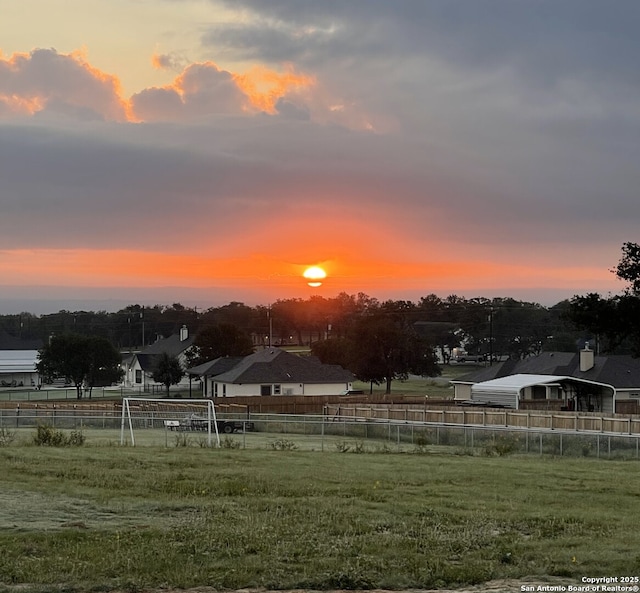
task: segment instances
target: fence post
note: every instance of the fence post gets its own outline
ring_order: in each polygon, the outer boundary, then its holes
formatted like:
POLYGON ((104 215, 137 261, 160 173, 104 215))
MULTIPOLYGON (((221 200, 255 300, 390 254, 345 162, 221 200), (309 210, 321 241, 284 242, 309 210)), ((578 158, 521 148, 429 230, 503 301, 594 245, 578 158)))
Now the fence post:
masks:
POLYGON ((563 435, 561 431, 560 436, 560 456, 563 456, 563 435))
POLYGON ((543 454, 543 434, 541 431, 539 434, 539 442, 540 456, 544 455, 543 454))

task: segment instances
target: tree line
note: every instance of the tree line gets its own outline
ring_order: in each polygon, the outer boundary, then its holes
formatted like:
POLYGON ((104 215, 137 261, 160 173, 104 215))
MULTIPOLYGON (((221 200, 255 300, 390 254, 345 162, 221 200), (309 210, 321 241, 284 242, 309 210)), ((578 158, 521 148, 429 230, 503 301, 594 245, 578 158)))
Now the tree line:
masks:
POLYGON ((185 325, 192 336, 216 326, 233 326, 251 338, 254 346, 309 345, 330 338, 346 337, 365 320, 373 320, 386 315, 412 329, 438 351, 444 361, 451 348, 464 344, 469 353, 498 356, 522 357, 545 350, 573 351, 585 332, 576 326, 571 315, 572 301, 563 301, 552 307, 508 298, 466 298, 455 295, 441 298, 433 294, 423 297, 417 302, 398 300, 381 301, 364 294, 350 295, 342 293, 332 298, 313 296, 307 299, 280 299, 268 306, 250 306, 238 301, 204 310, 186 307, 180 304, 146 306, 130 305, 116 312, 96 311, 66 311, 38 316, 28 313, 0 316, 0 330, 13 337, 45 343, 54 335, 73 334, 105 338, 120 351, 137 351, 161 338, 178 332, 185 325))

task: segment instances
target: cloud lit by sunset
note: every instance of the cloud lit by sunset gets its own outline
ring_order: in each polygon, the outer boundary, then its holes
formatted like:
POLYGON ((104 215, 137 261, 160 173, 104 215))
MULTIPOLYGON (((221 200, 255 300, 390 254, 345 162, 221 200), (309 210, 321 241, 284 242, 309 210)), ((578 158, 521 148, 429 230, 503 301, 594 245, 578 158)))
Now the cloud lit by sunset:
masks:
POLYGON ((427 293, 517 297, 548 302, 586 292, 615 292, 621 289, 611 272, 623 241, 634 240, 640 211, 637 163, 637 89, 632 75, 640 53, 638 39, 626 33, 627 9, 618 5, 607 12, 611 35, 591 40, 590 12, 553 7, 557 18, 552 32, 539 24, 535 6, 523 3, 492 15, 478 21, 469 5, 459 14, 456 0, 436 11, 432 3, 408 3, 406 12, 383 3, 265 3, 249 0, 145 4, 97 0, 91 12, 81 14, 37 0, 14 4, 0 23, 0 284, 29 294, 29 287, 101 287, 105 291, 176 286, 176 299, 188 300, 191 289, 207 290, 212 302, 233 294, 236 301, 361 291, 382 298, 414 298, 427 293), (328 272, 321 286, 309 287, 302 273, 313 264, 328 272), (111 17, 121 11, 134 19, 125 23, 111 17), (36 11, 47 26, 33 25, 36 11))
POLYGON ((279 73, 261 66, 254 66, 247 73, 237 74, 233 76, 240 89, 247 95, 252 106, 271 114, 276 113, 276 104, 279 99, 286 95, 289 91, 312 86, 315 82, 313 77, 302 74, 296 73, 291 66, 287 67, 284 73, 279 73))

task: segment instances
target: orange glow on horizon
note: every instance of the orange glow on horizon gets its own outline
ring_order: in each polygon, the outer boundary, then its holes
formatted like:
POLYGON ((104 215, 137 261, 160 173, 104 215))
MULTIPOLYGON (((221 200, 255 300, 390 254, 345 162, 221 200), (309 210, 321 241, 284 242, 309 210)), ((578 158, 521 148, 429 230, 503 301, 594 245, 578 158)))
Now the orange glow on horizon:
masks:
MULTIPOLYGON (((190 288, 224 288, 237 291, 239 301, 248 293, 268 294, 270 298, 304 298, 309 294, 301 290, 300 277, 307 267, 272 257, 253 255, 242 258, 213 259, 196 256, 144 252, 99 250, 17 250, 0 252, 0 278, 12 278, 9 284, 17 286, 116 287, 148 288, 172 286, 190 288)), ((457 294, 472 287, 480 292, 503 286, 519 289, 546 287, 562 287, 568 290, 602 281, 609 276, 608 270, 577 268, 562 269, 532 268, 486 262, 453 261, 438 263, 406 263, 395 261, 372 261, 345 258, 322 263, 323 269, 331 280, 331 293, 356 294, 362 292, 375 297, 381 292, 421 291, 424 296, 432 293, 457 294)))

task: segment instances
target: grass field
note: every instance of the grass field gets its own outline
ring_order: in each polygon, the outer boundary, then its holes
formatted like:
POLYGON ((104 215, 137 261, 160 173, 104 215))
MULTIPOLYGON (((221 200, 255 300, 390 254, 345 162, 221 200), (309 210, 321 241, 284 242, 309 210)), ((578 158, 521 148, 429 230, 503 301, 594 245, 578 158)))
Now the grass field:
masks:
POLYGON ((431 453, 350 453, 255 449, 211 449, 196 447, 121 447, 104 445, 57 448, 10 444, 0 449, 0 590, 41 591, 139 591, 150 588, 213 586, 220 589, 259 587, 275 589, 452 588, 499 579, 560 579, 578 586, 581 576, 630 576, 640 574, 640 476, 635 462, 519 457, 473 457, 431 453))
MULTIPOLYGON (((482 368, 480 365, 472 364, 455 364, 451 365, 443 365, 442 370, 442 376, 433 378, 413 376, 405 381, 396 380, 392 382, 392 394, 417 395, 427 395, 433 398, 452 399, 454 396, 454 390, 449 381, 482 368)), ((365 383, 360 381, 355 381, 352 388, 362 390, 366 393, 369 393, 371 387, 369 383, 365 383)), ((373 385, 373 394, 384 394, 385 390, 385 385, 373 385)))

